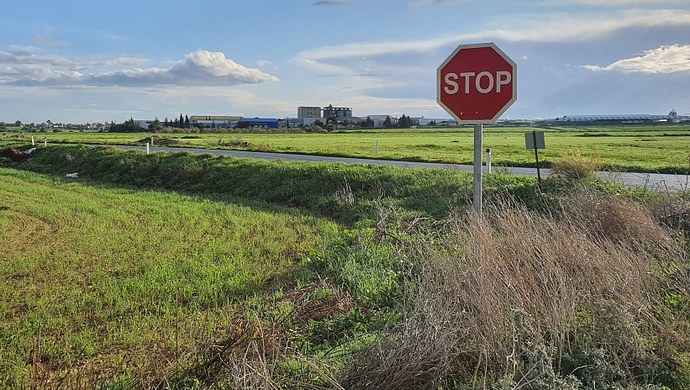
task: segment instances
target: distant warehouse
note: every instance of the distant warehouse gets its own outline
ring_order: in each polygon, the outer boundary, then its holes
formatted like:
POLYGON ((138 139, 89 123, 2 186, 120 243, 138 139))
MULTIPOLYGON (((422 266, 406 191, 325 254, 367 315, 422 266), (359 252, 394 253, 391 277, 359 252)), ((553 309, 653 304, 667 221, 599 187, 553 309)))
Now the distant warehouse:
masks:
POLYGON ((633 114, 623 115, 568 115, 553 119, 548 119, 541 122, 539 124, 550 126, 579 125, 645 125, 679 123, 686 121, 686 117, 679 116, 675 110, 666 115, 633 114))
POLYGON ((277 118, 243 118, 237 123, 237 128, 269 128, 273 129, 279 127, 277 118))
POLYGON ((190 125, 195 126, 201 126, 209 128, 224 128, 235 127, 242 118, 239 116, 210 116, 194 115, 189 117, 190 125))

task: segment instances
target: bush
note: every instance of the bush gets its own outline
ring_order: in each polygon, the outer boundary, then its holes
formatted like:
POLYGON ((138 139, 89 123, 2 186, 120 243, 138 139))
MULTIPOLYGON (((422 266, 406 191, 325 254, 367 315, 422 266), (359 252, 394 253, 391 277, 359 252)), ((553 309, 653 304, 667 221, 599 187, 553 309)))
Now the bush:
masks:
POLYGON ((572 154, 560 158, 553 162, 551 169, 551 173, 572 181, 577 181, 590 180, 594 178, 597 171, 601 169, 602 165, 595 158, 579 155, 581 154, 572 154))
MULTIPOLYGON (((601 198, 580 196, 569 200, 569 205, 553 217, 541 216, 511 202, 504 202, 487 208, 483 219, 474 213, 460 214, 452 218, 442 247, 430 250, 423 256, 413 307, 397 331, 362 352, 342 374, 341 382, 345 388, 431 389, 456 387, 462 383, 470 388, 485 387, 529 388, 533 389, 661 385, 682 388, 690 388, 690 368, 680 363, 690 347, 686 336, 679 337, 690 318, 679 320, 676 315, 668 315, 663 291, 675 291, 684 298, 690 296, 687 264, 683 252, 663 228, 650 229, 645 245, 639 247, 636 229, 606 229, 621 224, 621 216, 648 227, 652 222, 649 212, 637 204, 604 200, 596 213, 582 214, 601 198), (668 274, 668 264, 682 267, 686 271, 668 274)), ((688 313, 686 305, 676 313, 688 313)))

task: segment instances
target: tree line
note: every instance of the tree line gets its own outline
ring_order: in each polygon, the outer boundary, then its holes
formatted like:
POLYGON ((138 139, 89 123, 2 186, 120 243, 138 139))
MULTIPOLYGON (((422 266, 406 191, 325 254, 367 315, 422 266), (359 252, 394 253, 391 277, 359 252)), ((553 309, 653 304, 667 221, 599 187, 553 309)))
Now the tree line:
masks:
MULTIPOLYGON (((166 117, 162 123, 157 117, 148 127, 148 130, 153 131, 158 131, 164 128, 190 128, 190 121, 187 115, 180 114, 180 116, 171 121, 166 117)), ((140 132, 143 130, 147 130, 136 124, 132 117, 130 119, 118 124, 112 122, 110 125, 110 132, 140 132)))

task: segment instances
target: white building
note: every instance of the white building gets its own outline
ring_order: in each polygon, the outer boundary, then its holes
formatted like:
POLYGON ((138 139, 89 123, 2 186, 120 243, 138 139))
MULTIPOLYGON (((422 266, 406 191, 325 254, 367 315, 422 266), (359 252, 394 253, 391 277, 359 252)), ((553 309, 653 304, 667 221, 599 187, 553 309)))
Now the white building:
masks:
POLYGON ((321 107, 301 106, 298 109, 297 117, 303 119, 317 119, 321 118, 321 107))

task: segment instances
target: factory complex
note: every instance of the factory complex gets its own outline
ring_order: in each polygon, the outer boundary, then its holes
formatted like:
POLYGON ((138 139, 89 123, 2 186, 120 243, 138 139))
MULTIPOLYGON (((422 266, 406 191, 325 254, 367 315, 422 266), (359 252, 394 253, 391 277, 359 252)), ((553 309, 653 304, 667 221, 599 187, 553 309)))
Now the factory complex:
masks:
MULTIPOLYGON (((324 127, 331 125, 337 128, 377 128, 398 127, 398 122, 403 116, 384 114, 378 114, 362 116, 354 116, 352 107, 338 107, 331 105, 325 107, 317 106, 301 106, 297 108, 296 117, 276 118, 212 115, 192 115, 187 118, 187 126, 202 128, 276 129, 283 128, 303 128, 319 126, 324 127)), ((690 123, 690 116, 677 114, 674 109, 667 115, 632 114, 616 115, 568 115, 551 119, 525 120, 498 119, 495 126, 571 126, 594 125, 645 125, 690 123)), ((453 119, 441 118, 405 117, 410 126, 457 126, 457 122, 453 119)), ((134 120, 140 128, 148 129, 157 120, 134 120)))

